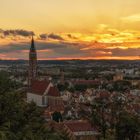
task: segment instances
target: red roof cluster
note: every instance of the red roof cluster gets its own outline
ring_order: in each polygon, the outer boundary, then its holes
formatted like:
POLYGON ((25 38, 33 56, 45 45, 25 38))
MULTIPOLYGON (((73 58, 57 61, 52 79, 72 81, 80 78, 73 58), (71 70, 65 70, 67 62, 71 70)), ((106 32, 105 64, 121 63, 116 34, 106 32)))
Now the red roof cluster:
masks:
POLYGON ((67 121, 69 122, 64 122, 65 127, 66 126, 73 132, 87 131, 97 131, 95 129, 89 122, 85 121, 67 121))
POLYGON ((136 112, 140 112, 140 105, 138 104, 134 104, 126 106, 127 110, 132 110, 130 111, 134 110, 136 112))
POLYGON ((50 82, 46 80, 38 81, 40 80, 33 80, 31 83, 30 92, 41 95, 44 93, 50 82))
MULTIPOLYGON (((43 95, 48 86, 49 86, 50 82, 46 80, 38 81, 40 80, 34 80, 31 82, 31 86, 29 90, 30 92, 35 94, 42 95, 43 95)), ((50 88, 47 95, 50 96, 59 97, 60 95, 60 93, 58 89, 56 88, 58 87, 50 87, 50 88)))
POLYGON ((47 95, 50 96, 59 97, 60 95, 60 93, 57 87, 50 87, 49 91, 47 95))
POLYGON ((99 95, 100 93, 100 98, 109 98, 110 97, 110 93, 107 91, 100 91, 99 95))

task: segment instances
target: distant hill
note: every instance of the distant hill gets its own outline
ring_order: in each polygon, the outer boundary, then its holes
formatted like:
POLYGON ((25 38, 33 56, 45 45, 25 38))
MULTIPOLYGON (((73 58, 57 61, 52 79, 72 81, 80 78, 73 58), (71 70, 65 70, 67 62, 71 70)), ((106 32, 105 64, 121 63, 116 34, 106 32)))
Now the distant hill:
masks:
MULTIPOLYGON (((39 60, 38 63, 41 64, 60 65, 65 65, 72 64, 70 65, 74 64, 75 66, 75 64, 79 65, 77 64, 81 65, 96 64, 112 65, 121 64, 140 64, 140 61, 136 60, 39 60)), ((23 64, 28 64, 28 61, 26 60, 0 60, 0 65, 8 65, 23 64)))

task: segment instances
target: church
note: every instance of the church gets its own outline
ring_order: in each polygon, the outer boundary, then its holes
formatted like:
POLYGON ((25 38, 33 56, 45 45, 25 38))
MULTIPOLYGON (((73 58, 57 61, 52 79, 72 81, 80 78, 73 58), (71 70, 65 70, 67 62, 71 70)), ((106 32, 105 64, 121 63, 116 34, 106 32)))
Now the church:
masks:
POLYGON ((37 52, 35 46, 34 40, 32 36, 31 46, 29 54, 29 63, 28 86, 27 98, 27 102, 35 102, 37 106, 42 107, 55 107, 62 106, 63 104, 62 97, 61 99, 60 93, 56 86, 54 86, 50 79, 39 80, 38 76, 37 67, 37 52))

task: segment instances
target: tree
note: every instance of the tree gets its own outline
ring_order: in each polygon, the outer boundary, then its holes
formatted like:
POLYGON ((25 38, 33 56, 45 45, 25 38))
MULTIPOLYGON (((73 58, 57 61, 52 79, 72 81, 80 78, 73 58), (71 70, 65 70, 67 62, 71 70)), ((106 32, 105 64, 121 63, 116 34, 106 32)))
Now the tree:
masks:
POLYGON ((133 115, 126 112, 123 112, 120 116, 119 121, 116 126, 116 134, 117 140, 123 140, 127 139, 132 140, 137 140, 140 130, 140 120, 138 116, 133 115))
POLYGON ((59 134, 53 131, 50 132, 47 127, 47 125, 43 117, 42 118, 43 111, 41 108, 37 107, 35 103, 32 102, 32 103, 27 104, 22 97, 22 95, 16 92, 14 92, 17 88, 16 83, 11 80, 10 79, 7 74, 3 75, 2 76, 0 72, 0 139, 3 140, 46 140, 47 137, 52 137, 55 135, 59 137, 59 134))
POLYGON ((0 74, 0 94, 4 94, 2 93, 6 94, 4 93, 11 91, 18 89, 21 85, 17 82, 13 80, 11 80, 8 73, 4 71, 1 71, 0 74))
POLYGON ((78 85, 75 85, 74 89, 75 87, 75 90, 80 91, 85 91, 87 89, 87 85, 80 84, 76 84, 78 85))
POLYGON ((113 84, 114 90, 117 91, 122 91, 120 92, 125 91, 131 87, 131 83, 128 81, 121 80, 119 81, 115 81, 113 84))
POLYGON ((60 112, 55 111, 52 115, 53 120, 57 122, 61 122, 60 121, 62 122, 62 116, 60 112))
POLYGON ((92 119, 92 123, 99 127, 99 128, 101 131, 104 138, 105 140, 106 136, 107 127, 104 115, 105 113, 105 107, 107 106, 106 102, 102 99, 96 99, 96 102, 95 100, 93 105, 92 112, 92 117, 91 115, 92 119))

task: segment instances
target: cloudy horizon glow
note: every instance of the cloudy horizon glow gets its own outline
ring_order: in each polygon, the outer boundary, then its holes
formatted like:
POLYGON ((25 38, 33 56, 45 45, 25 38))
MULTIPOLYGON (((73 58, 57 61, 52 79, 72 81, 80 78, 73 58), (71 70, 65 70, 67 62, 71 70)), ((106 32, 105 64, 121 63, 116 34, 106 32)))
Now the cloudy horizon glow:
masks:
POLYGON ((0 26, 0 59, 12 60, 21 59, 28 59, 28 52, 30 45, 31 35, 34 34, 35 41, 38 54, 38 59, 43 60, 48 60, 81 59, 83 60, 88 59, 120 59, 131 60, 140 59, 140 8, 139 10, 140 0, 129 0, 125 1, 119 0, 75 0, 28 0, 21 1, 17 0, 0 0, 1 7, 0 10, 0 15, 1 19, 0 26))

